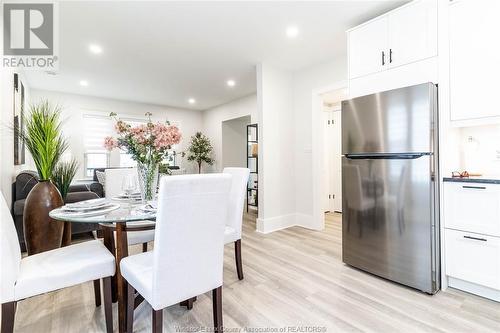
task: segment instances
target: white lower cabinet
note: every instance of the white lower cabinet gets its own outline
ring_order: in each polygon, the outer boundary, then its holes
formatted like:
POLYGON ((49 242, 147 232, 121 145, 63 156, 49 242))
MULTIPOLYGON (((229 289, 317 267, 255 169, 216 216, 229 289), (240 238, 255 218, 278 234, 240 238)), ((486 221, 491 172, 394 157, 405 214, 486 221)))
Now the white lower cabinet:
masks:
POLYGON ((460 289, 499 301, 500 299, 500 184, 490 184, 463 182, 444 182, 444 233, 443 238, 445 262, 445 274, 448 280, 448 286, 460 289))
POLYGON ((465 232, 448 229, 446 229, 445 234, 446 240, 445 244, 446 262, 446 275, 455 278, 495 289, 500 289, 500 238, 465 232))
POLYGON ((444 207, 446 219, 445 224, 447 228, 500 237, 500 184, 494 184, 473 183, 461 182, 447 182, 444 187, 445 203, 444 207))

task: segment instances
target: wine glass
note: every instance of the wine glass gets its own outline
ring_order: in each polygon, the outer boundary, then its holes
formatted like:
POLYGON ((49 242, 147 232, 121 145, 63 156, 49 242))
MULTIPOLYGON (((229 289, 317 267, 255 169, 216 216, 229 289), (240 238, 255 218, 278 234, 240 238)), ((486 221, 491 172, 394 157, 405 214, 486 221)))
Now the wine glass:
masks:
POLYGON ((135 193, 137 189, 137 184, 136 177, 132 174, 130 174, 125 177, 124 178, 122 182, 122 189, 125 195, 127 196, 131 196, 131 194, 135 193))

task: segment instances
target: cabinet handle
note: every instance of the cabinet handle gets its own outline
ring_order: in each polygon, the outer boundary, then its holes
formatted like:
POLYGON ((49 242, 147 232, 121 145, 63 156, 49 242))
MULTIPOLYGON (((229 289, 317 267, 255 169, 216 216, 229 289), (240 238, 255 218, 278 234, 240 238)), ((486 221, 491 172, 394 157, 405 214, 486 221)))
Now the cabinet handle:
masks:
POLYGON ((392 63, 392 49, 390 49, 389 56, 389 63, 392 63))
POLYGON ((385 54, 383 50, 382 52, 382 66, 386 65, 385 64, 385 54))
POLYGON ((469 186, 463 185, 465 186, 461 186, 465 189, 486 189, 486 187, 482 186, 469 186))
POLYGON ((470 236, 463 236, 464 238, 473 240, 482 241, 486 242, 487 240, 488 239, 482 238, 478 238, 470 236))

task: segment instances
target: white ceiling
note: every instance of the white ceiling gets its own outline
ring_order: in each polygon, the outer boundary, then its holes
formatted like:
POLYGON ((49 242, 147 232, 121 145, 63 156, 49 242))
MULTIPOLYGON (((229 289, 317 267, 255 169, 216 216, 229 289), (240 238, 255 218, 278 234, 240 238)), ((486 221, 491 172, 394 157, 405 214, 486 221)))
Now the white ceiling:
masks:
POLYGON ((60 2, 60 66, 58 74, 54 76, 41 72, 27 72, 28 84, 34 88, 58 91, 203 110, 255 92, 255 65, 260 62, 267 61, 289 70, 295 70, 344 56, 346 52, 345 30, 400 5, 407 1, 260 2, 89 2, 60 2), (299 36, 292 40, 286 37, 285 30, 289 25, 296 25, 300 31, 299 36), (91 54, 88 49, 90 43, 99 44, 104 49, 101 55, 91 54), (237 84, 232 88, 226 87, 226 79, 234 79, 237 84), (191 96, 198 102, 194 106, 186 103, 191 96), (90 85, 83 87, 78 83, 86 79, 90 85))

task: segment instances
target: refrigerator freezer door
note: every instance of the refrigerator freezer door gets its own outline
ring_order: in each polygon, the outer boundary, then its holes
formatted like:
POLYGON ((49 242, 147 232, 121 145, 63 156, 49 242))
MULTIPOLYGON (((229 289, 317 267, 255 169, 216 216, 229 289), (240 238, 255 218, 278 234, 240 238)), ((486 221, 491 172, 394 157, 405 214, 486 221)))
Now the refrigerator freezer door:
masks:
POLYGON ((436 258, 432 258, 437 254, 433 240, 434 235, 433 230, 433 189, 434 183, 431 177, 431 163, 433 156, 424 155, 414 158, 392 159, 367 158, 363 159, 342 157, 343 210, 343 261, 350 265, 391 280, 431 293, 437 292, 436 258))
POLYGON ((390 153, 433 152, 432 131, 434 110, 436 99, 436 87, 431 83, 418 85, 360 97, 342 102, 342 154, 377 153, 390 153))

